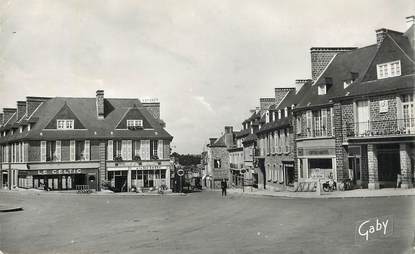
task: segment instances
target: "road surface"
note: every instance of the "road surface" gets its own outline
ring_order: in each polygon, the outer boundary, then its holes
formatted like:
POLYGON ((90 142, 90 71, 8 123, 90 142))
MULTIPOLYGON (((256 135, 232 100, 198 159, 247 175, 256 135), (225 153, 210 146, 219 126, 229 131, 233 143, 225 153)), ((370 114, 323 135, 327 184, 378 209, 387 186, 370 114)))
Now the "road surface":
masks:
POLYGON ((248 197, 234 194, 222 199, 220 192, 209 192, 195 193, 184 196, 154 196, 80 195, 51 193, 13 192, 0 192, 0 202, 23 206, 24 212, 0 213, 0 250, 4 253, 222 253, 405 253, 411 248, 414 241, 415 217, 415 197, 324 199, 296 199, 272 197, 248 197), (382 239, 365 242, 356 242, 355 237, 356 222, 382 215, 393 215, 393 234, 382 239))

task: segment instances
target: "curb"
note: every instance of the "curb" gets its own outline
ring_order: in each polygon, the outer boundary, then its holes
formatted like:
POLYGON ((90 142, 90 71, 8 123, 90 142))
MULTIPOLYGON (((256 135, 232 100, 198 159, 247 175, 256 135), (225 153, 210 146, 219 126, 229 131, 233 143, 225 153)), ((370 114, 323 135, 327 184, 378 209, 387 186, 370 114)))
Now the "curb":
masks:
POLYGON ((299 196, 287 194, 280 195, 276 195, 264 193, 258 193, 258 194, 246 192, 245 193, 235 192, 229 192, 229 194, 238 194, 244 196, 263 196, 267 197, 284 198, 289 198, 296 199, 294 198, 303 199, 333 199, 364 198, 382 198, 389 197, 387 198, 394 197, 415 197, 415 194, 411 194, 391 195, 383 194, 379 195, 357 196, 343 196, 321 195, 297 195, 299 196))
POLYGON ((48 192, 44 191, 34 192, 27 191, 29 192, 9 191, 2 191, 0 192, 15 193, 27 194, 42 195, 58 195, 62 194, 64 195, 85 196, 124 196, 122 197, 129 196, 133 197, 136 196, 166 196, 164 197, 170 196, 174 197, 179 196, 187 196, 187 194, 185 193, 166 193, 162 194, 156 193, 127 193, 129 192, 123 193, 99 192, 85 193, 70 192, 58 191, 52 191, 48 192))

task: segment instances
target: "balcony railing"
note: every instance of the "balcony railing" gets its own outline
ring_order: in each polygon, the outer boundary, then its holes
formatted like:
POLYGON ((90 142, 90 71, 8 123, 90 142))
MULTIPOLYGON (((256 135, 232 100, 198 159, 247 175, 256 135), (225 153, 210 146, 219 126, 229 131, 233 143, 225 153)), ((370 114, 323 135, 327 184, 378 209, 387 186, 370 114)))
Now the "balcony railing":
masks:
POLYGON ((357 137, 378 136, 401 135, 415 134, 415 118, 411 118, 407 119, 398 119, 390 120, 374 121, 360 122, 350 123, 346 124, 346 135, 349 137, 357 137))
POLYGON ((326 137, 328 136, 328 132, 326 128, 324 127, 320 128, 322 129, 315 129, 311 130, 310 128, 307 128, 306 132, 298 133, 297 132, 297 137, 300 138, 305 138, 322 137, 326 137))

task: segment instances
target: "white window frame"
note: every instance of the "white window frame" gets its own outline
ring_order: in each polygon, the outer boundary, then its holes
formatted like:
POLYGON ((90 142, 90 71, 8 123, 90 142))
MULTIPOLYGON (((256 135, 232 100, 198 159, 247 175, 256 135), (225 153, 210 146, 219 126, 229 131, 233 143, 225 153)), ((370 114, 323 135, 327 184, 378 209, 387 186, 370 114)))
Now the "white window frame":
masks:
POLYGON ((159 154, 157 154, 159 159, 163 159, 164 157, 164 144, 163 140, 158 140, 158 146, 157 151, 158 149, 157 153, 159 154))
POLYGON ((41 152, 40 161, 42 162, 46 162, 46 141, 41 141, 41 152))
POLYGON ((60 162, 61 160, 61 142, 60 140, 56 140, 55 149, 55 151, 56 161, 60 162))
POLYGON ((113 148, 113 140, 108 140, 107 149, 107 160, 112 161, 114 157, 113 148))
POLYGON ((400 60, 395 60, 397 61, 393 61, 385 63, 377 64, 377 77, 378 79, 382 79, 392 77, 401 76, 401 64, 400 60))
POLYGON ((74 120, 72 119, 57 119, 57 124, 56 128, 59 130, 73 130, 74 128, 74 120))
POLYGON ((302 116, 300 115, 296 117, 296 134, 301 134, 302 132, 301 120, 302 116))
POLYGON ((130 127, 143 127, 143 120, 139 119, 130 119, 128 120, 127 121, 127 128, 130 127))
POLYGON ((75 154, 76 156, 76 144, 75 140, 70 140, 70 161, 75 161, 76 157, 75 154))
POLYGON ((90 159, 90 140, 85 140, 84 151, 84 160, 89 161, 90 159))

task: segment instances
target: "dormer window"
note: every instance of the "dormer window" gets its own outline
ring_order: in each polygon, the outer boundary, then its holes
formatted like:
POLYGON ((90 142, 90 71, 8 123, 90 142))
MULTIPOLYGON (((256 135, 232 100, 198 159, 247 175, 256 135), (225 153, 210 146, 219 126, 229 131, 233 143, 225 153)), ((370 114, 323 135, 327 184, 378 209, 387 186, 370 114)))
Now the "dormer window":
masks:
POLYGON ((318 95, 325 95, 326 93, 326 85, 324 84, 320 84, 322 85, 318 85, 318 95))
POLYGON ((127 120, 127 128, 139 128, 143 127, 143 121, 141 120, 136 119, 134 120, 127 120))
POLYGON ((22 133, 23 131, 23 126, 20 126, 19 129, 19 133, 22 133))
POLYGON ((74 120, 68 119, 58 119, 57 122, 57 129, 62 130, 70 130, 74 129, 74 120))
POLYGON ((267 111, 266 114, 266 123, 270 122, 271 120, 271 116, 269 111, 267 111))
POLYGON ((281 110, 278 110, 278 119, 281 119, 281 110))
POLYGON ((285 111, 284 114, 285 117, 288 117, 288 108, 287 107, 283 110, 285 111))
POLYGON ((380 79, 391 77, 400 76, 401 74, 401 65, 400 60, 395 61, 377 65, 377 78, 380 79))

